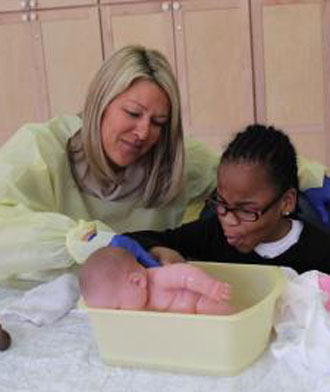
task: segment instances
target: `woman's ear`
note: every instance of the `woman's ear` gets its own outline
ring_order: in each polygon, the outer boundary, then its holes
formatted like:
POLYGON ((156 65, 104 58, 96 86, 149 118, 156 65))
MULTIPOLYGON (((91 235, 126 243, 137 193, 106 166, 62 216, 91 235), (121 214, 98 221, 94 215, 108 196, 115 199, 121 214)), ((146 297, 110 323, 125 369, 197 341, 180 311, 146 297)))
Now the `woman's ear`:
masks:
POLYGON ((283 216, 286 216, 295 211, 297 202, 297 190, 293 188, 291 188, 287 190, 283 196, 281 207, 281 211, 283 216))
POLYGON ((147 287, 147 274, 139 271, 140 272, 133 272, 129 274, 128 280, 129 284, 144 289, 147 287))

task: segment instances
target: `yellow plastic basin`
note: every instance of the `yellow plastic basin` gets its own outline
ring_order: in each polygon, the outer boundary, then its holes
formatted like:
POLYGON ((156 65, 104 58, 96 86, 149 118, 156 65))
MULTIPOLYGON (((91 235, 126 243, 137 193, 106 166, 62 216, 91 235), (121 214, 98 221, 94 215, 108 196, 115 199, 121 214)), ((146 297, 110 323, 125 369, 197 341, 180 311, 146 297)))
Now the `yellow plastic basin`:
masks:
POLYGON ((237 313, 227 316, 197 315, 143 311, 131 311, 89 308, 80 301, 80 307, 87 310, 91 326, 102 358, 110 365, 140 367, 179 372, 212 375, 235 375, 254 362, 267 346, 269 341, 272 327, 275 304, 284 286, 285 278, 279 267, 254 265, 203 262, 194 263, 212 275, 233 285, 233 302, 241 310, 237 313))

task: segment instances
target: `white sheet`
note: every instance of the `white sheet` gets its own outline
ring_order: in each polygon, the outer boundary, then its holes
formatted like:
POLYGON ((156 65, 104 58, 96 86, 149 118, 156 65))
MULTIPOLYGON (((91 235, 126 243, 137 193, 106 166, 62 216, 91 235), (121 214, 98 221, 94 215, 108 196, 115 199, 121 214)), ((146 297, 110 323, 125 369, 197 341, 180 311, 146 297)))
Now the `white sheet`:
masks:
MULTIPOLYGON (((10 349, 0 353, 0 391, 7 392, 18 391, 53 392, 96 392, 100 391, 123 392, 186 392, 207 392, 211 391, 232 392, 277 392, 282 390, 286 392, 328 392, 330 388, 330 359, 329 363, 329 371, 315 372, 302 361, 296 361, 294 355, 288 362, 285 356, 274 356, 270 348, 249 368, 236 377, 212 377, 175 374, 145 370, 110 367, 103 364, 90 331, 86 314, 79 310, 74 309, 50 325, 37 326, 30 322, 8 312, 0 317, 3 327, 9 331, 12 337, 13 343, 10 349)), ((20 298, 24 293, 23 291, 0 287, 0 311, 8 303, 20 298)))

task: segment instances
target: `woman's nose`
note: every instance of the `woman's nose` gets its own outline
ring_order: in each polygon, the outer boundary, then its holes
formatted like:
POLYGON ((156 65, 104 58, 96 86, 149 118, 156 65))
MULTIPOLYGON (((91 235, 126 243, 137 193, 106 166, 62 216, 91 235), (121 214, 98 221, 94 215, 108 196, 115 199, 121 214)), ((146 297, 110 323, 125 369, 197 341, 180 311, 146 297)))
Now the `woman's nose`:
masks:
POLYGON ((150 130, 150 120, 146 118, 142 119, 138 122, 138 123, 135 130, 135 133, 140 140, 145 140, 149 136, 150 130))
POLYGON ((239 224, 240 222, 240 221, 237 217, 234 212, 230 211, 226 211, 228 212, 224 215, 218 215, 219 220, 227 225, 231 225, 231 226, 235 225, 235 226, 239 224))

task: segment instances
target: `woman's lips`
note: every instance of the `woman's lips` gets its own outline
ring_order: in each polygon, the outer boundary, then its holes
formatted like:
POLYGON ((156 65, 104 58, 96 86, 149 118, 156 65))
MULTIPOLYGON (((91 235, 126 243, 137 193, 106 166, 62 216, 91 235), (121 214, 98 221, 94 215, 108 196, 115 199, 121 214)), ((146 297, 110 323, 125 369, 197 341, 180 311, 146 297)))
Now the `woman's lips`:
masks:
POLYGON ((133 152, 137 152, 142 148, 142 144, 141 143, 137 143, 131 142, 124 140, 121 141, 125 149, 133 152))
POLYGON ((239 245, 240 241, 241 243, 242 238, 239 236, 234 236, 225 234, 227 241, 230 245, 235 246, 239 245))

